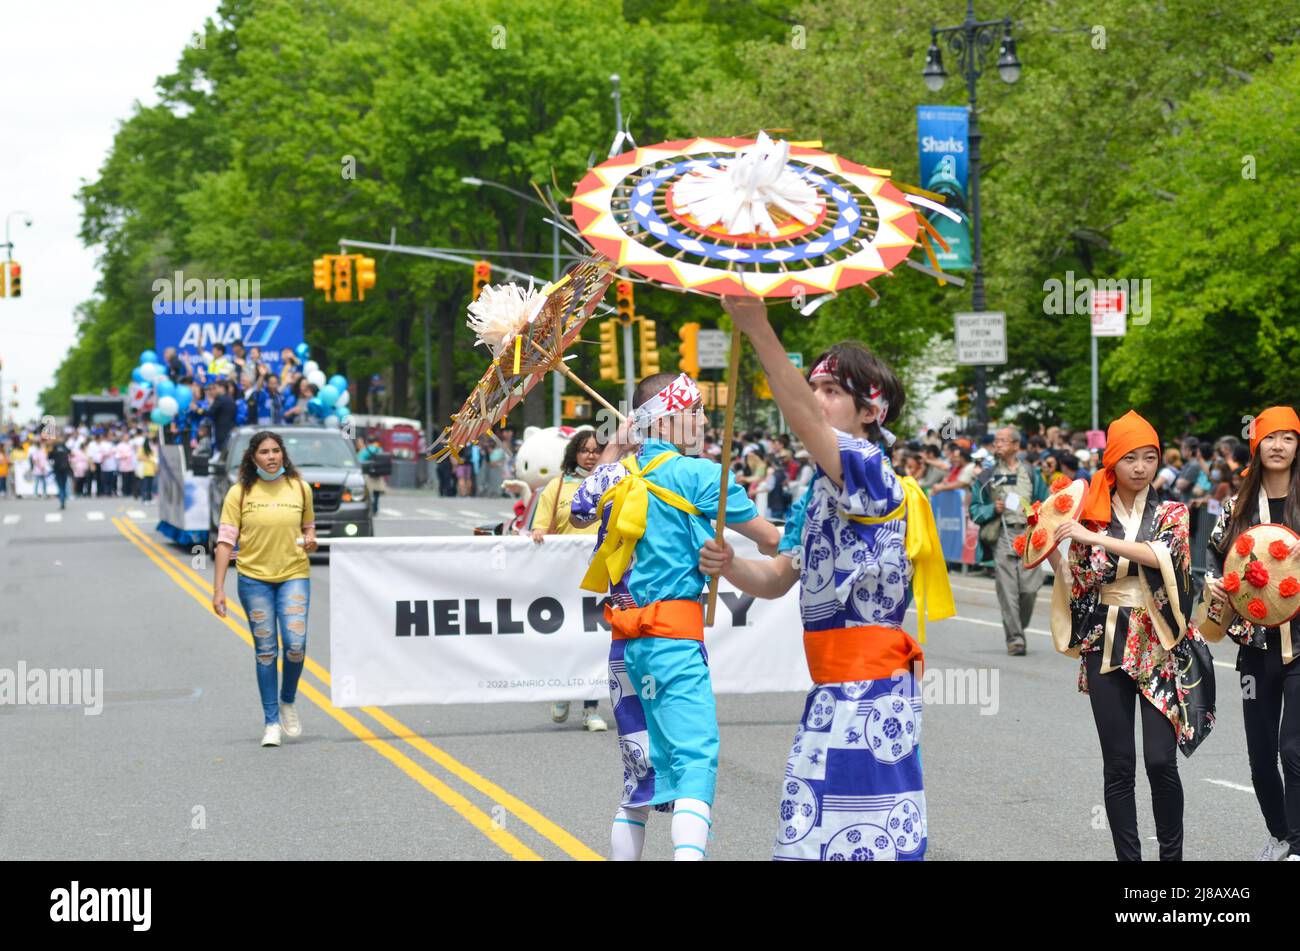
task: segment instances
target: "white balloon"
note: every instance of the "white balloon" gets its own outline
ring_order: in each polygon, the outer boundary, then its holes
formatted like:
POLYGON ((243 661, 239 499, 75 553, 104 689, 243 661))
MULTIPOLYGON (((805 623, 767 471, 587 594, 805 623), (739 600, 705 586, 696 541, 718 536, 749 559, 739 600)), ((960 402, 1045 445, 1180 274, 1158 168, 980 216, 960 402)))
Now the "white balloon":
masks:
POLYGON ((303 366, 303 375, 310 377, 311 375, 319 370, 319 366, 315 360, 308 360, 303 366))
POLYGON ((308 381, 319 389, 323 388, 326 383, 326 377, 322 370, 316 369, 306 374, 308 381))
POLYGON ((339 417, 335 415, 330 415, 324 419, 324 425, 332 427, 338 427, 340 423, 339 417))
POLYGON ((152 382, 156 377, 164 372, 163 368, 157 364, 151 363, 145 363, 140 366, 141 375, 148 381, 152 382))
POLYGON ((334 405, 337 408, 347 407, 350 400, 350 391, 345 390, 336 401, 334 405))
POLYGON ((158 400, 157 407, 170 417, 174 417, 179 412, 179 406, 175 398, 171 396, 164 396, 158 400))

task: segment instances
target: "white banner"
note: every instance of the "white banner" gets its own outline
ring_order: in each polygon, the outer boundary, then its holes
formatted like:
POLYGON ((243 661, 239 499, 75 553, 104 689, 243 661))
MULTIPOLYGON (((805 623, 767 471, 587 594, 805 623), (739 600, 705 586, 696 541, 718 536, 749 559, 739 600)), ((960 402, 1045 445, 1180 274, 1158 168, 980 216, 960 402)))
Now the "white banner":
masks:
MULTIPOLYGON (((331 546, 330 620, 331 638, 331 698, 336 706, 564 701, 607 698, 610 635, 602 612, 603 597, 579 588, 595 538, 591 536, 550 536, 539 546, 526 537, 465 537, 335 539, 331 546)), ((805 659, 796 589, 774 602, 754 599, 721 582, 715 625, 704 632, 715 693, 806 691, 811 685, 805 659)), ((728 538, 740 557, 761 557, 753 543, 729 531, 728 538)))
POLYGON ((181 445, 161 445, 158 460, 157 488, 159 501, 160 521, 177 530, 206 532, 210 529, 209 490, 210 476, 196 476, 186 470, 181 445))

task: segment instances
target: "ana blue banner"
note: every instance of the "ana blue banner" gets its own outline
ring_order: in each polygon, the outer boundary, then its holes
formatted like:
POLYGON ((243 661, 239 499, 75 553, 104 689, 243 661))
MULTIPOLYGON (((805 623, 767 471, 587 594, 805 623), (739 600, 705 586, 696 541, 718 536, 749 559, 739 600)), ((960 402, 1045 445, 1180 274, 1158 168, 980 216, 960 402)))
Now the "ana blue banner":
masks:
POLYGON ((971 266, 970 230, 967 215, 967 195, 969 166, 968 109, 961 106, 917 106, 920 187, 944 196, 946 207, 960 214, 963 220, 960 224, 936 212, 922 211, 951 249, 946 252, 936 245, 935 253, 942 270, 969 270, 971 266))
POLYGON ((258 348, 262 359, 276 375, 281 371, 281 351, 286 348, 292 349, 304 340, 304 308, 302 299, 238 300, 217 299, 202 301, 156 301, 154 305, 155 319, 155 349, 161 358, 166 348, 173 347, 192 358, 210 352, 214 342, 223 344, 229 357, 232 342, 242 341, 247 349, 258 348))
POLYGON ((951 563, 970 562, 974 559, 965 557, 967 527, 966 520, 966 506, 968 494, 965 490, 949 490, 934 494, 930 499, 931 507, 934 516, 945 561, 951 563))

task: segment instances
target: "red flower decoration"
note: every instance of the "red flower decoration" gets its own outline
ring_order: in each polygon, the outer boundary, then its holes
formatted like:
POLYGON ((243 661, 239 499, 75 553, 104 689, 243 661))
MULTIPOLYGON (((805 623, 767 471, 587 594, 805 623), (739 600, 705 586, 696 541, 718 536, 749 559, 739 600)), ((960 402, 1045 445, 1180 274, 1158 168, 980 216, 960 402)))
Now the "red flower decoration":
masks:
POLYGON ((1018 556, 1023 556, 1026 548, 1027 540, 1026 536, 1022 534, 1015 537, 1013 541, 1013 549, 1018 556))
POLYGON ((1249 563, 1246 568, 1244 574, 1244 578, 1248 583, 1257 588, 1262 588, 1267 586, 1269 577, 1268 570, 1261 561, 1256 560, 1249 563))
POLYGON ((1285 559, 1288 555, 1291 547, 1284 541, 1280 539, 1275 539, 1269 546, 1268 550, 1270 555, 1276 559, 1280 560, 1285 559))
POLYGON ((1235 542, 1235 549, 1238 555, 1245 556, 1249 554, 1253 547, 1253 539, 1245 534, 1238 536, 1235 542))
POLYGON ((1059 492, 1070 485, 1071 481, 1068 477, 1062 474, 1057 474, 1053 479, 1051 483, 1050 488, 1053 493, 1059 492))
POLYGON ((1231 594, 1236 594, 1240 588, 1240 578, 1236 572, 1229 572, 1224 577, 1222 581, 1223 586, 1226 591, 1231 594))
POLYGON ((1247 608, 1251 616, 1259 620, 1264 618, 1267 614, 1267 607, 1261 599, 1255 598, 1250 601, 1247 608))
POLYGON ((1283 578, 1279 585, 1279 593, 1282 597, 1287 598, 1293 597, 1300 592, 1300 583, 1294 576, 1288 576, 1283 578))
POLYGON ((1074 508, 1074 501, 1071 496, 1062 493, 1054 496, 1054 506, 1057 512, 1063 514, 1069 513, 1074 508))
POLYGON ((1048 534, 1044 528, 1037 528, 1029 538, 1034 548, 1042 548, 1047 544, 1048 538, 1048 534))

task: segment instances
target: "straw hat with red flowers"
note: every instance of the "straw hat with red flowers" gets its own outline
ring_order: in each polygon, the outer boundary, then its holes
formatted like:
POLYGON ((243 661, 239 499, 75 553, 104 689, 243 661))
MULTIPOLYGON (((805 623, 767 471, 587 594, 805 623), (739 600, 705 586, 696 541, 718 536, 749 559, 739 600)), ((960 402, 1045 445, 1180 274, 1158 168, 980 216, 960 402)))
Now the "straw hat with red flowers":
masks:
POLYGON ((1089 484, 1082 480, 1071 480, 1066 476, 1058 474, 1051 483, 1051 493, 1045 501, 1034 503, 1028 516, 1028 526, 1025 533, 1013 539, 1013 547, 1027 569, 1036 567, 1048 558, 1053 547, 1053 537, 1058 526, 1067 521, 1079 521, 1089 484))
POLYGON ((1269 523, 1252 527, 1239 535, 1225 557, 1223 585, 1238 615, 1252 623, 1268 627, 1277 626, 1300 615, 1300 559, 1291 558, 1290 552, 1300 540, 1295 532, 1285 525, 1269 523))

